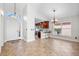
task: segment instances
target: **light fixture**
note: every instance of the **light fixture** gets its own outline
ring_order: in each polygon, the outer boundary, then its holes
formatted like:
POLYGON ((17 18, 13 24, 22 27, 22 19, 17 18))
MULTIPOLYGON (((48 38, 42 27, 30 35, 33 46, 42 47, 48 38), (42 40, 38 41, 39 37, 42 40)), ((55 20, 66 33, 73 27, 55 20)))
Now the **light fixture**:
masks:
POLYGON ((53 23, 55 24, 56 23, 55 18, 55 11, 57 10, 53 10, 54 14, 54 16, 53 21, 54 19, 53 23))
POLYGON ((56 18, 55 14, 56 10, 53 10, 54 15, 53 20, 51 20, 55 25, 58 20, 56 18))

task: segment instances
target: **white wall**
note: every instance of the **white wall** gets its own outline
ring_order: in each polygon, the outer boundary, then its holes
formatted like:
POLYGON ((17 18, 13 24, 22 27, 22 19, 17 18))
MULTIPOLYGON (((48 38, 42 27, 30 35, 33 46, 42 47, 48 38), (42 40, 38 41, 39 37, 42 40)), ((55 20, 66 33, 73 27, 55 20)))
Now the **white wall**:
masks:
POLYGON ((29 4, 27 5, 26 16, 25 14, 26 19, 25 19, 27 24, 26 28, 27 26, 27 40, 25 41, 31 42, 29 41, 34 41, 35 39, 35 13, 33 12, 35 12, 33 8, 34 4, 29 4))
POLYGON ((79 16, 77 17, 71 18, 72 20, 72 28, 71 33, 72 31, 72 37, 75 38, 73 37, 78 37, 79 40, 79 16))
POLYGON ((27 23, 24 19, 23 22, 23 28, 22 26, 23 30, 23 38, 26 42, 27 38, 27 23))
POLYGON ((4 17, 0 16, 0 48, 3 44, 4 38, 3 37, 3 33, 4 35, 3 30, 3 18, 4 17))
POLYGON ((5 17, 5 42, 11 40, 16 40, 17 38, 18 33, 17 29, 18 27, 17 26, 17 22, 15 18, 7 17, 5 17))
MULTIPOLYGON (((5 16, 4 19, 4 26, 3 33, 4 31, 3 39, 4 37, 4 42, 12 40, 23 39, 23 36, 25 40, 27 38, 25 37, 26 35, 25 29, 23 33, 23 29, 25 28, 22 28, 26 25, 22 26, 23 23, 20 24, 22 27, 20 28, 21 32, 21 37, 19 37, 19 32, 18 34, 19 30, 19 23, 21 20, 24 20, 21 18, 17 20, 17 18, 9 17, 5 16), (24 32, 24 36, 23 34, 24 32)), ((24 21, 22 21, 22 22, 23 22, 24 21)))
POLYGON ((71 22, 71 36, 74 40, 74 37, 79 37, 79 16, 72 16, 70 17, 62 18, 61 17, 60 22, 64 22, 67 21, 71 22))

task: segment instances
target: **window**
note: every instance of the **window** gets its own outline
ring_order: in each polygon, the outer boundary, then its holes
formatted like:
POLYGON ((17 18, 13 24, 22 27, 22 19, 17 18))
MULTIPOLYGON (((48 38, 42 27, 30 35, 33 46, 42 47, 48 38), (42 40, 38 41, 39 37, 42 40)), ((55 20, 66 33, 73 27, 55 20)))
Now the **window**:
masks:
POLYGON ((54 35, 58 35, 67 36, 71 36, 71 22, 63 22, 65 23, 58 24, 54 26, 54 35))
POLYGON ((66 23, 62 23, 62 28, 61 35, 66 36, 71 36, 71 23, 69 22, 64 22, 66 23))

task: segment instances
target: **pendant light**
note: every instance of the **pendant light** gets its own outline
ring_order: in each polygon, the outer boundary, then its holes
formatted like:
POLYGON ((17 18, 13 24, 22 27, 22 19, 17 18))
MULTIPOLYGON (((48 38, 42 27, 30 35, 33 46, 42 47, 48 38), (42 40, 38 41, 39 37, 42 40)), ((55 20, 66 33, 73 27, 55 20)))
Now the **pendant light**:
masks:
POLYGON ((56 23, 55 12, 57 10, 53 10, 54 14, 53 23, 55 24, 56 23))
POLYGON ((53 10, 54 15, 52 20, 50 21, 53 22, 54 26, 58 20, 57 20, 55 15, 57 14, 55 14, 56 10, 53 10))

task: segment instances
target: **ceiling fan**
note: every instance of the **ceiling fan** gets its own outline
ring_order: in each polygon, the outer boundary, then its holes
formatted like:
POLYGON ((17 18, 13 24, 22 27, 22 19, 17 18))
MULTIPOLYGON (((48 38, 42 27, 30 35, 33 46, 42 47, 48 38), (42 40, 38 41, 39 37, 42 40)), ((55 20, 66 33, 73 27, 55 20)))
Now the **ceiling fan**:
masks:
POLYGON ((54 15, 53 20, 50 20, 54 23, 52 24, 56 24, 58 20, 56 18, 56 13, 55 15, 56 10, 54 9, 53 11, 54 15))

